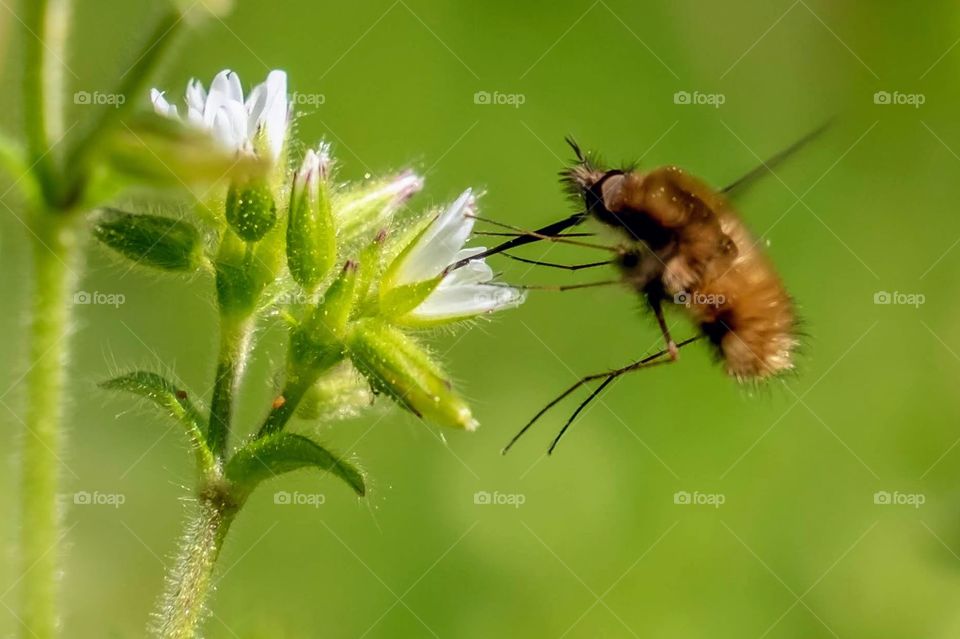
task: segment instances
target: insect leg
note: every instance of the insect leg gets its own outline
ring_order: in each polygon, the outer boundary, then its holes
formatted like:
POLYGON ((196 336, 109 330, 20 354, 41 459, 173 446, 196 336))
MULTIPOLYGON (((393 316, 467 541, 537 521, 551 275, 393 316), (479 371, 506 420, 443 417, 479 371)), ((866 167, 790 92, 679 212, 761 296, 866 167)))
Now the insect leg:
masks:
MULTIPOLYGON (((567 389, 543 408, 513 437, 501 452, 505 455, 515 443, 548 411, 580 387, 594 380, 618 376, 644 367, 648 364, 658 360, 670 351, 662 350, 628 365, 612 371, 585 376, 567 389)), ((703 336, 695 336, 679 343, 677 348, 681 348, 701 338, 703 336)), ((591 397, 595 397, 596 392, 591 397)), ((666 362, 671 360, 662 360, 666 362)))
POLYGON ((678 357, 678 347, 672 338, 663 313, 662 300, 658 297, 654 298, 649 298, 651 306, 653 310, 666 343, 668 353, 672 361, 676 361, 678 357))
POLYGON ((614 264, 615 262, 611 260, 579 264, 569 265, 533 260, 517 256, 504 252, 503 255, 513 260, 525 263, 572 271, 576 271, 584 269, 614 264))
MULTIPOLYGON (((673 363, 676 359, 662 359, 627 368, 608 373, 603 383, 595 389, 585 401, 580 404, 576 410, 570 417, 556 436, 552 442, 548 450, 548 455, 552 454, 559 442, 580 413, 603 391, 603 389, 623 374, 644 368, 649 368, 659 365, 673 363)), ((660 354, 667 354, 663 352, 660 354)))
POLYGON ((615 285, 622 284, 622 280, 604 280, 600 281, 567 285, 524 285, 502 284, 495 282, 488 283, 488 285, 499 286, 503 286, 516 289, 527 290, 538 290, 558 292, 587 288, 615 285))
MULTIPOLYGON (((484 231, 474 231, 473 236, 512 237, 510 238, 525 237, 529 234, 520 232, 506 232, 484 231)), ((550 237, 563 238, 590 237, 596 236, 596 233, 581 232, 577 232, 573 233, 559 233, 550 237)))

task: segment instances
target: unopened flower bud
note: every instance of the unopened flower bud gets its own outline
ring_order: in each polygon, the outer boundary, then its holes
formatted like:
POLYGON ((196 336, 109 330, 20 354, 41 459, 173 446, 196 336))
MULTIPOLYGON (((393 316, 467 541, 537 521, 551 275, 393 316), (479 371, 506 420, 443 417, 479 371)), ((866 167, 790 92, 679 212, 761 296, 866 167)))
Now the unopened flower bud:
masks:
POLYGON ((277 210, 272 191, 265 182, 259 180, 240 185, 232 185, 228 191, 226 205, 226 219, 236 233, 244 240, 248 242, 254 242, 259 240, 275 226, 277 219, 277 210))
POLYGON ((404 407, 423 419, 440 425, 470 430, 476 429, 478 425, 467 404, 454 390, 439 367, 423 349, 411 338, 395 327, 385 322, 372 319, 358 321, 351 331, 348 341, 348 353, 356 368, 365 375, 375 389, 388 395, 404 407))
POLYGON ((348 241, 387 225, 392 216, 415 194, 423 188, 423 178, 410 171, 405 171, 390 179, 365 184, 346 192, 337 199, 334 208, 334 215, 344 242, 348 241))
POLYGON ((286 244, 288 267, 293 278, 306 290, 313 290, 328 273, 336 260, 336 237, 331 208, 329 188, 330 159, 326 147, 321 147, 319 152, 308 151, 294 180, 291 196, 287 229, 286 244))

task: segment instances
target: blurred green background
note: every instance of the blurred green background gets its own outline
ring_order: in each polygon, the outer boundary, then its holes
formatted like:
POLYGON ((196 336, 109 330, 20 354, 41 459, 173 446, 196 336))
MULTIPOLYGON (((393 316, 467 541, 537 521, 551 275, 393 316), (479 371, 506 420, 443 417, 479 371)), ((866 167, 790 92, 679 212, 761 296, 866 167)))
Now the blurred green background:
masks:
MULTIPOLYGON (((440 432, 389 406, 354 421, 314 427, 336 448, 356 453, 375 482, 371 497, 359 503, 336 481, 305 474, 286 477, 259 491, 239 518, 225 549, 207 637, 266 637, 469 637, 940 638, 960 635, 960 401, 960 297, 956 294, 960 235, 960 24, 955 3, 791 1, 733 2, 593 0, 449 2, 421 0, 241 2, 232 16, 191 33, 155 83, 179 99, 187 79, 233 67, 249 88, 275 66, 288 70, 291 88, 323 104, 300 104, 295 133, 306 142, 332 140, 349 178, 412 166, 428 176, 420 205, 447 200, 468 184, 485 189, 482 214, 530 228, 572 211, 557 184, 568 133, 614 162, 677 163, 721 187, 835 114, 833 128, 737 202, 746 221, 762 237, 799 306, 807 335, 797 376, 754 389, 737 387, 698 345, 684 351, 679 365, 621 379, 584 413, 551 459, 543 455, 550 439, 577 402, 571 398, 503 458, 498 449, 534 412, 579 376, 623 364, 659 346, 658 330, 629 293, 613 289, 533 295, 523 308, 434 341, 483 425, 477 433, 440 432), (274 504, 274 490, 325 495, 320 507, 274 504), (722 106, 674 103, 677 91, 724 96, 722 106), (675 504, 677 491, 722 496, 722 506, 675 504), (880 291, 924 295, 923 305, 873 303, 880 291), (523 95, 521 106, 475 103, 481 91, 523 95), (874 103, 877 91, 924 98, 922 106, 874 103), (521 506, 474 503, 479 490, 513 497, 521 506), (877 491, 924 504, 875 504, 877 491)), ((63 458, 68 539, 64 584, 66 637, 141 637, 185 515, 193 464, 178 431, 161 417, 95 390, 95 382, 131 365, 174 369, 191 390, 203 391, 212 379, 216 329, 208 278, 181 281, 127 268, 92 245, 79 289, 125 295, 123 306, 80 306, 70 370, 69 447, 63 458), (72 505, 76 490, 124 495, 120 508, 72 505)), ((0 392, 2 466, 0 603, 15 605, 16 453, 23 407, 24 311, 30 291, 26 231, 11 215, 0 213, 0 392)), ((77 6, 73 90, 109 92, 161 10, 154 2, 87 0, 77 6)), ((270 327, 249 374, 240 418, 251 426, 269 397, 284 345, 279 327, 270 327)), ((7 33, 2 127, 19 130, 16 37, 7 33)), ((528 283, 585 281, 595 276, 544 271, 497 259, 507 278, 528 283)), ((524 255, 574 261, 595 255, 567 248, 529 248, 524 255)), ((16 621, 0 610, 0 637, 15 633, 16 621)), ((679 337, 693 330, 680 315, 672 316, 679 337)), ((13 6, 0 13, 14 32, 13 6)))

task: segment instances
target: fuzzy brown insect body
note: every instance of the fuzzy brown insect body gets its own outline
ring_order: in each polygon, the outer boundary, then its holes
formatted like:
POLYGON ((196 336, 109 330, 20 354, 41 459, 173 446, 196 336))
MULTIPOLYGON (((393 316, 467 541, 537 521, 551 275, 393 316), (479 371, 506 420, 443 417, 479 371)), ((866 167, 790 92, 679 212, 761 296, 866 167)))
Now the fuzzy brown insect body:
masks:
POLYGON ((791 300, 770 261, 722 194, 677 167, 667 166, 648 171, 603 171, 592 167, 584 158, 564 175, 572 191, 582 197, 590 215, 621 232, 626 242, 618 264, 625 282, 644 296, 658 317, 672 351, 676 351, 662 318, 661 305, 665 302, 681 306, 715 347, 729 374, 740 380, 761 380, 791 369, 797 341, 795 334, 795 317, 791 300))

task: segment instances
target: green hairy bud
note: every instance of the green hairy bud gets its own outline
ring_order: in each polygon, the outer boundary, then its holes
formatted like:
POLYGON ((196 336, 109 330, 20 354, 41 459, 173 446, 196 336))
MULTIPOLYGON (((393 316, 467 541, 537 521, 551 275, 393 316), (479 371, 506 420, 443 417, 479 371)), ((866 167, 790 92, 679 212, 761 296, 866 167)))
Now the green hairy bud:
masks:
POLYGON ((277 221, 277 211, 273 193, 264 181, 253 181, 242 185, 232 185, 228 191, 226 205, 226 217, 228 222, 239 237, 248 242, 255 242, 259 240, 274 227, 277 221))
POLYGON ((307 152, 300 170, 295 177, 291 194, 286 240, 288 268, 294 280, 307 290, 313 290, 329 272, 335 262, 337 249, 335 229, 331 210, 329 176, 330 161, 327 148, 323 145, 317 153, 312 150, 307 152))
POLYGON ((199 231, 189 222, 153 215, 136 215, 109 208, 97 221, 94 227, 94 235, 100 242, 129 259, 146 266, 169 271, 192 271, 200 265, 202 258, 202 241, 199 231))
POLYGON ((348 341, 348 349, 354 365, 369 381, 375 389, 388 395, 401 405, 423 419, 440 425, 474 431, 478 425, 465 401, 452 389, 452 385, 428 353, 411 338, 398 329, 385 322, 373 319, 360 321, 355 324, 348 341))

